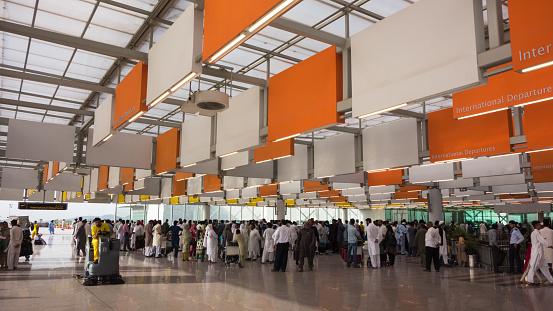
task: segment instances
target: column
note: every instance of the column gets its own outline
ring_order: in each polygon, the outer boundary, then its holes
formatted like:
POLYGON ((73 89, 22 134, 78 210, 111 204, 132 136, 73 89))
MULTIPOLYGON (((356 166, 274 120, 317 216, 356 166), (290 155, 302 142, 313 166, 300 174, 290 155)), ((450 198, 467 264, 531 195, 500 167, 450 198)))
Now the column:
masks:
POLYGON ((286 218, 286 210, 285 201, 282 199, 277 199, 276 209, 277 219, 277 220, 281 220, 286 218))
POLYGON ((428 188, 428 221, 434 222, 437 220, 444 220, 443 215, 443 203, 441 191, 439 188, 428 188))
POLYGON ((344 208, 342 210, 343 215, 342 216, 342 222, 345 223, 349 223, 348 214, 348 209, 344 208))
POLYGON ((209 220, 210 218, 211 213, 210 212, 210 205, 206 204, 203 204, 202 207, 202 219, 200 220, 209 220))

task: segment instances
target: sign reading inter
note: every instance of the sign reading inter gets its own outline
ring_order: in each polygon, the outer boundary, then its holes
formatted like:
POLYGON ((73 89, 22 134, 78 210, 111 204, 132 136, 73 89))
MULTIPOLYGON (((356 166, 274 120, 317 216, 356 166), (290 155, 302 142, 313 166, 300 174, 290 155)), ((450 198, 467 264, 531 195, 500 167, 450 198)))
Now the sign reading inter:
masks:
POLYGON ((515 71, 519 71, 523 73, 553 65, 553 35, 553 20, 551 17, 553 14, 553 1, 549 0, 510 0, 508 4, 511 44, 513 59, 513 67, 515 71))
POLYGON ((23 210, 67 210, 68 203, 41 203, 23 202, 19 202, 18 205, 18 209, 23 210))

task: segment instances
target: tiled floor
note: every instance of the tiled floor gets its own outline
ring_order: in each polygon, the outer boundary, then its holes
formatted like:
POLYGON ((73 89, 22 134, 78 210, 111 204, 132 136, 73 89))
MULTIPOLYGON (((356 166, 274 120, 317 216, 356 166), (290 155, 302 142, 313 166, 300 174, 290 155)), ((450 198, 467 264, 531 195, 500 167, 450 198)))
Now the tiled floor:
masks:
POLYGON ((553 304, 553 286, 528 287, 519 283, 516 276, 491 274, 481 269, 457 268, 442 268, 440 272, 424 273, 418 264, 419 258, 407 258, 399 255, 395 267, 376 270, 364 268, 360 269, 347 268, 338 255, 322 255, 316 257, 314 272, 296 273, 292 263, 286 273, 270 272, 271 266, 249 261, 245 269, 235 267, 225 268, 222 263, 213 264, 176 261, 164 258, 160 259, 145 258, 139 253, 121 253, 120 261, 122 274, 127 284, 85 287, 73 276, 82 273, 84 258, 73 258, 69 235, 51 235, 45 234, 46 246, 35 246, 35 253, 28 262, 21 262, 17 271, 0 271, 0 310, 223 310, 393 310, 549 310, 553 304))

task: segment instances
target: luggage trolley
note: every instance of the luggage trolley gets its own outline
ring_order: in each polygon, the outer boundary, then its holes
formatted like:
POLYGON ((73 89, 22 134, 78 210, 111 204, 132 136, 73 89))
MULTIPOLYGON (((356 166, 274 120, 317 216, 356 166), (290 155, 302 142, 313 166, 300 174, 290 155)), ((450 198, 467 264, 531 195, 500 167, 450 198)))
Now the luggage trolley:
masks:
MULTIPOLYGON (((364 256, 363 249, 364 241, 358 241, 357 244, 357 263, 362 266, 364 266, 364 256)), ((347 250, 348 244, 349 243, 345 242, 343 243, 343 247, 341 250, 341 256, 344 261, 347 262, 347 250)), ((353 262, 353 258, 351 258, 351 262, 353 262)))
POLYGON ((225 266, 230 268, 230 264, 233 263, 237 264, 239 259, 239 248, 238 243, 232 242, 228 242, 225 248, 225 266))

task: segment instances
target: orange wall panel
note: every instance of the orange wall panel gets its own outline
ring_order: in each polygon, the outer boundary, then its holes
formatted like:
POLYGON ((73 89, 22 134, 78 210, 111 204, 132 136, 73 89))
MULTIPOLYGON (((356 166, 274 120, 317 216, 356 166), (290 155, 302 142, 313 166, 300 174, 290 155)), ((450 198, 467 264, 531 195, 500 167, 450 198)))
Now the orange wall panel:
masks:
POLYGON ((546 101, 527 106, 524 108, 525 120, 523 127, 523 131, 527 138, 527 147, 531 150, 549 148, 553 147, 553 100, 546 101))
POLYGON ((253 1, 249 0, 204 0, 204 28, 203 55, 204 61, 206 60, 231 41, 247 28, 278 4, 282 0, 257 0, 253 1))
POLYGON ((432 162, 489 155, 493 155, 507 153, 511 152, 510 138, 511 134, 511 115, 509 110, 500 111, 488 114, 460 120, 453 119, 453 108, 449 108, 434 112, 428 114, 428 128, 430 160, 432 162))
POLYGON ((176 178, 174 176, 173 183, 173 193, 172 195, 176 197, 177 196, 182 196, 186 195, 186 180, 176 180, 176 178))
POLYGON ((127 185, 125 184, 131 183, 135 180, 134 176, 135 170, 134 168, 121 168, 120 177, 120 184, 123 185, 127 185))
POLYGON ((259 196, 262 197, 277 195, 278 193, 278 184, 269 184, 271 185, 260 186, 259 189, 259 196))
POLYGON ((123 189, 125 192, 132 191, 134 188, 134 182, 132 182, 124 184, 123 189))
POLYGON ((177 127, 157 136, 156 151, 156 161, 155 174, 159 174, 167 172, 179 168, 177 161, 178 156, 179 158, 180 146, 180 133, 177 127))
POLYGON ((331 203, 346 202, 346 197, 342 196, 338 196, 334 197, 330 197, 329 199, 330 204, 331 203))
POLYGON ((398 169, 396 170, 391 170, 379 172, 373 172, 367 173, 367 186, 373 186, 394 185, 403 184, 402 176, 403 178, 403 169, 398 169))
POLYGON ((336 111, 337 107, 337 102, 342 100, 342 84, 341 55, 337 54, 335 47, 331 47, 285 70, 269 79, 268 110, 268 140, 272 141, 336 124, 344 122, 336 111))
POLYGON ((265 146, 254 149, 254 162, 257 163, 268 161, 273 159, 277 159, 295 155, 294 154, 294 139, 293 138, 284 140, 277 142, 267 142, 265 146))
POLYGON ((516 71, 551 61, 553 61, 553 42, 549 34, 553 33, 553 20, 551 17, 553 14, 553 1, 549 0, 510 0, 508 4, 511 44, 514 70, 516 71))
POLYGON ((101 191, 108 188, 109 171, 109 167, 107 166, 100 166, 99 172, 98 187, 98 191, 101 191))
POLYGON ((146 104, 142 102, 146 99, 147 87, 147 65, 144 65, 141 60, 117 86, 115 100, 113 118, 113 129, 116 129, 123 124, 123 123, 142 111, 146 112, 148 110, 146 104))
POLYGON ((52 177, 57 176, 55 175, 59 173, 59 164, 61 163, 57 162, 53 162, 52 171, 52 177))
POLYGON ((458 118, 494 111, 500 109, 505 109, 512 106, 523 105, 535 101, 553 98, 553 80, 550 78, 553 74, 553 67, 546 68, 523 74, 512 71, 505 72, 488 78, 488 84, 453 94, 453 117, 458 118))
POLYGON ((329 184, 325 182, 311 181, 303 181, 303 192, 309 192, 324 191, 329 190, 329 184))
POLYGON ((203 179, 203 183, 204 193, 214 192, 219 191, 222 189, 222 180, 216 175, 204 175, 203 179))
POLYGON ((400 186, 399 192, 408 192, 419 191, 426 190, 429 188, 425 186, 417 186, 411 185, 407 185, 405 186, 400 186))

